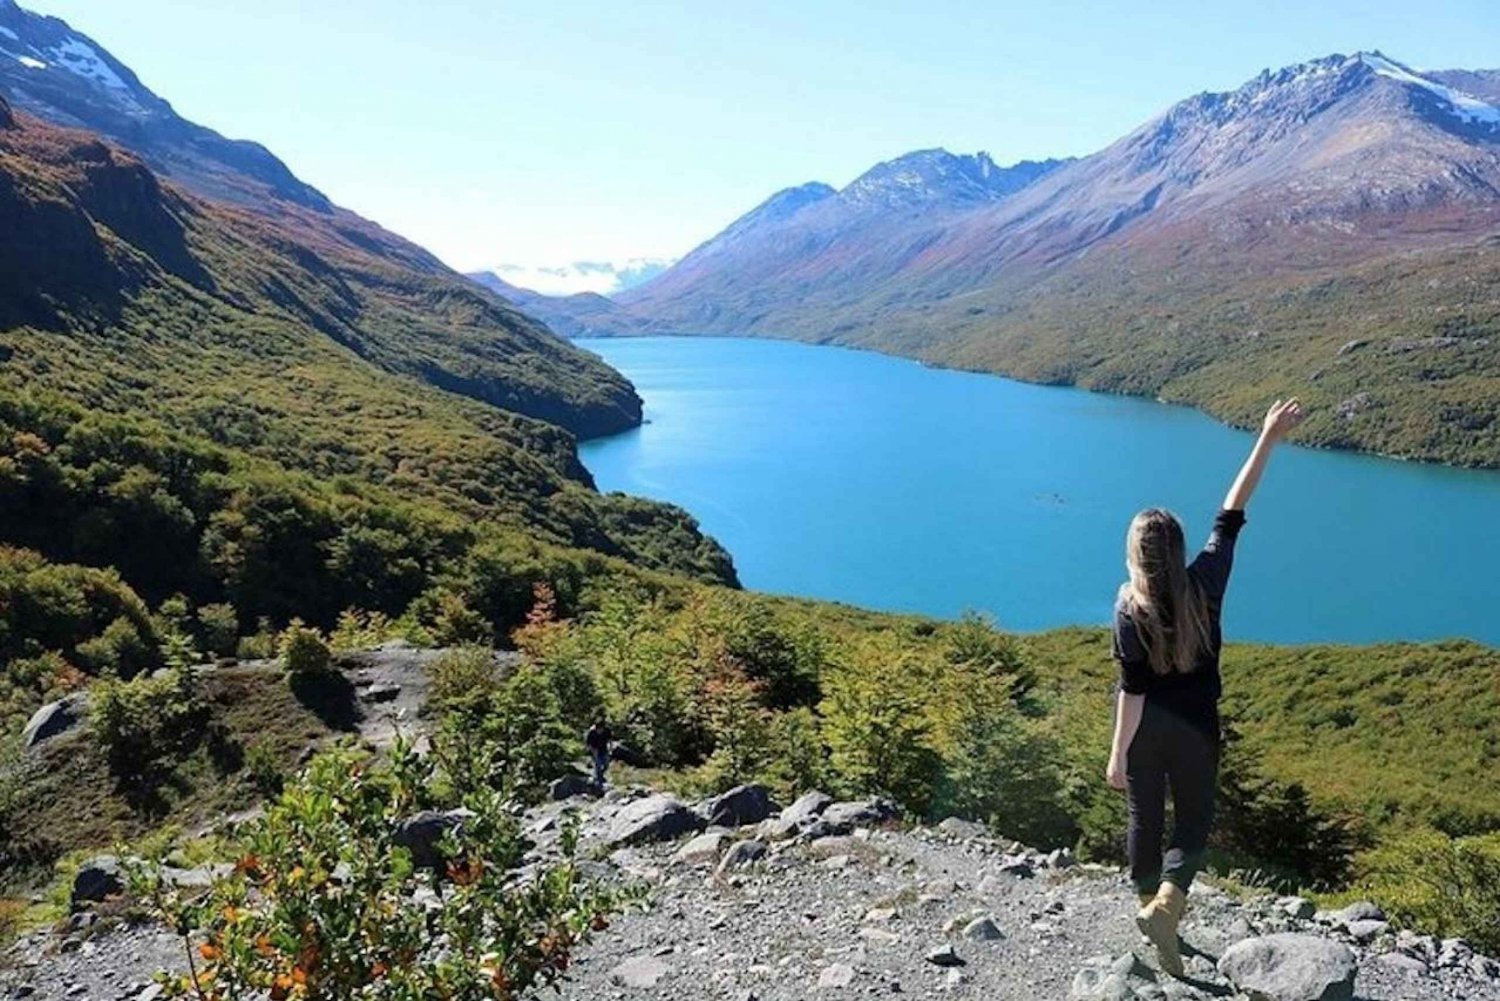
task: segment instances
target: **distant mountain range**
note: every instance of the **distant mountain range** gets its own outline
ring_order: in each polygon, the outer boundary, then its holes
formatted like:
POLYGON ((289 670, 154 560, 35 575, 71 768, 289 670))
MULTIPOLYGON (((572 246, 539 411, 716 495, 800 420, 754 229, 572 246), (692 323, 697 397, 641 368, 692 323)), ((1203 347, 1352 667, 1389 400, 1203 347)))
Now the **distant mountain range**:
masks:
POLYGON ((1500 227, 1500 97, 1500 70, 1417 72, 1378 52, 1331 56, 1260 75, 1235 91, 1191 96, 1092 156, 999 168, 988 157, 924 150, 876 166, 839 192, 817 182, 779 192, 652 280, 602 302, 528 300, 527 308, 562 330, 783 336, 893 351, 938 363, 1197 403, 1235 422, 1248 422, 1264 398, 1295 391, 1315 404, 1309 440, 1453 462, 1500 465, 1500 272, 1493 252, 1500 227))

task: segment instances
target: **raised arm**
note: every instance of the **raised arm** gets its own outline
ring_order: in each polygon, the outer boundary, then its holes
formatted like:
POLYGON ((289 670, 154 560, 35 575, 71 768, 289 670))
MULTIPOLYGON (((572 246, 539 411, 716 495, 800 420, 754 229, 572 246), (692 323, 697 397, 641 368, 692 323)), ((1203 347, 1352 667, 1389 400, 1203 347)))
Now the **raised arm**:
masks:
POLYGON ((1250 454, 1227 493, 1222 506, 1227 510, 1243 510, 1257 486, 1274 446, 1302 420, 1303 414, 1300 404, 1296 399, 1277 400, 1270 408, 1265 416, 1260 434, 1250 454))

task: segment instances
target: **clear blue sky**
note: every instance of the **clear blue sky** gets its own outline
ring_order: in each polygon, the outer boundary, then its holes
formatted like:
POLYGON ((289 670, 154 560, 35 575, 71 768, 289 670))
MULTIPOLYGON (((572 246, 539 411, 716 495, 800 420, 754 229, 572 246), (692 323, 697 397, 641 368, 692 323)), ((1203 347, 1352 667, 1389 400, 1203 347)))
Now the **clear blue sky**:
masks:
POLYGON ((63 17, 112 51, 185 115, 230 135, 260 140, 334 199, 422 243, 459 268, 680 255, 777 189, 815 179, 841 186, 876 161, 926 146, 988 151, 1000 161, 1091 153, 1187 94, 1232 88, 1259 71, 1338 51, 1377 48, 1416 67, 1500 67, 1500 3, 1495 0, 1175 0, 1026 2, 849 0, 523 3, 487 0, 20 0, 25 7, 63 17))

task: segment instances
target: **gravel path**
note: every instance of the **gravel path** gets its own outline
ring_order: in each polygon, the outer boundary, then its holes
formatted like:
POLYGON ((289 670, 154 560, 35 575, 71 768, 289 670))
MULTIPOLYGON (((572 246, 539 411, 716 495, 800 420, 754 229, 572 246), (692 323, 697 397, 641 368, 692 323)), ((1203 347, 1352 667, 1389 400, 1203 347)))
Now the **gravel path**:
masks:
MULTIPOLYGON (((598 801, 576 799, 534 810, 526 821, 544 855, 555 841, 558 817, 565 809, 581 812, 584 856, 603 859, 589 868, 649 886, 648 901, 623 915, 578 954, 559 996, 566 1001, 709 999, 777 1001, 893 995, 998 1001, 1108 997, 1120 998, 1241 998, 1215 967, 1230 944, 1261 935, 1290 930, 1349 945, 1357 962, 1354 997, 1366 1001, 1500 1000, 1500 966, 1466 954, 1461 946, 1364 925, 1360 941, 1329 914, 1312 921, 1288 914, 1289 900, 1267 896, 1242 901, 1208 885, 1195 888, 1182 936, 1188 945, 1188 978, 1178 981, 1159 976, 1131 921, 1132 891, 1118 871, 1049 857, 980 835, 974 826, 951 820, 935 829, 872 825, 839 834, 732 847, 757 830, 749 826, 694 841, 697 858, 682 857, 687 837, 609 849, 628 808, 641 805, 642 792, 622 791, 598 801), (1107 973, 1110 965, 1136 974, 1115 979, 1129 988, 1114 994, 1082 991, 1092 968, 1107 973)), ((67 933, 37 932, 12 946, 0 975, 0 998, 151 1000, 153 972, 181 965, 182 943, 154 927, 105 929, 84 913, 67 933)))

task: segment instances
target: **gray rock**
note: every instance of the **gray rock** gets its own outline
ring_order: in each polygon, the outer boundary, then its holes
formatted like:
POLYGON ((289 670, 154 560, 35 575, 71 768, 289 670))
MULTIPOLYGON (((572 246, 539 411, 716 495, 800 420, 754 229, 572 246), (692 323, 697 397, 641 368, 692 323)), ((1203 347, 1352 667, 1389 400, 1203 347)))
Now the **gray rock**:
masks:
POLYGON ((668 794, 655 794, 626 804, 613 818, 606 839, 610 846, 615 847, 670 840, 686 833, 702 831, 706 825, 702 817, 677 798, 668 794))
POLYGON ((592 796, 597 795, 598 791, 590 778, 575 772, 571 772, 553 781, 549 786, 549 794, 552 800, 556 801, 563 800, 577 796, 592 796))
POLYGON ((826 837, 848 835, 858 826, 866 826, 880 823, 896 816, 898 812, 895 806, 887 800, 879 797, 867 800, 839 802, 828 805, 818 817, 802 829, 803 837, 810 840, 826 837))
POLYGON ((777 817, 766 820, 761 826, 758 833, 761 837, 773 840, 781 840, 795 836, 803 829, 812 824, 833 801, 827 794, 815 790, 804 794, 789 806, 782 810, 777 817))
POLYGON ((1353 996, 1356 967, 1354 954, 1347 946, 1313 935, 1285 933, 1240 941, 1226 949, 1218 963, 1218 970, 1236 987, 1248 993, 1260 995, 1269 1001, 1349 1001, 1353 996))
POLYGON ((965 938, 978 941, 991 941, 998 940, 1004 937, 1002 931, 991 917, 983 916, 970 921, 964 926, 962 934, 965 938))
POLYGON ((1473 950, 1466 941, 1460 938, 1449 938, 1441 941, 1438 953, 1438 965, 1442 967, 1450 967, 1466 965, 1473 955, 1473 950))
POLYGON ((974 821, 956 817, 949 817, 938 823, 935 828, 939 832, 949 837, 961 840, 983 837, 988 833, 987 828, 983 825, 974 821))
POLYGON ((1423 960, 1402 952, 1384 953, 1376 957, 1376 961, 1386 968, 1391 969, 1409 976, 1419 976, 1427 974, 1428 966, 1423 960))
POLYGON ((758 784, 745 784, 703 802, 700 812, 711 826, 736 827, 759 823, 774 814, 780 807, 772 800, 769 788, 758 784))
POLYGON ((442 866, 445 860, 441 847, 441 841, 449 832, 457 830, 464 821, 475 815, 464 808, 446 811, 425 810, 412 815, 399 822, 392 838, 393 843, 408 850, 415 865, 422 868, 436 869, 442 866))
POLYGON ((1283 912, 1290 917, 1301 920, 1311 920, 1316 912, 1316 906, 1309 900, 1302 897, 1291 897, 1283 900, 1280 906, 1283 912))
POLYGON ((1345 924, 1366 920, 1375 920, 1384 921, 1386 916, 1382 909, 1371 901, 1360 901, 1351 904, 1336 912, 1336 920, 1340 921, 1345 924))
POLYGON ((85 903, 100 902, 110 897, 122 894, 125 890, 125 878, 117 858, 111 855, 100 855, 86 861, 78 869, 75 875, 71 892, 71 904, 75 910, 85 903))
POLYGON ((927 963, 944 967, 954 967, 964 965, 964 961, 957 953, 952 945, 945 943, 928 951, 924 957, 927 963))
POLYGON ((998 872, 1003 875, 1022 879, 1031 878, 1035 875, 1035 871, 1030 862, 1024 859, 1007 859, 998 868, 998 872))
POLYGON ((1469 960, 1468 967, 1470 972, 1476 979, 1493 981, 1500 980, 1500 961, 1482 955, 1472 955, 1469 960))
POLYGON ((820 974, 817 985, 819 989, 842 989, 848 987, 853 981, 855 972, 852 966, 844 963, 833 963, 823 969, 820 974))
POLYGON ((1344 926, 1347 932, 1356 942, 1367 943, 1372 941, 1389 930, 1388 922, 1376 919, 1363 919, 1349 922, 1344 926))
POLYGON ((673 860, 681 864, 694 865, 715 862, 728 837, 724 832, 707 832, 691 839, 674 854, 673 860))
POLYGON ((611 980, 617 985, 638 990, 647 990, 655 988, 658 983, 669 971, 669 966, 662 958, 655 956, 637 956, 626 960, 615 967, 610 974, 611 980))
POLYGON ((1076 860, 1071 850, 1064 848, 1059 848, 1054 850, 1046 856, 1046 862, 1049 867, 1056 869, 1070 869, 1076 865, 1076 860))
POLYGON ((87 693, 79 692, 42 706, 31 716, 22 731, 22 742, 25 749, 29 750, 46 741, 74 729, 85 718, 88 704, 87 693))
POLYGON ((763 841, 751 839, 735 842, 725 851, 717 870, 718 874, 723 875, 736 869, 745 867, 764 857, 768 848, 763 841))

